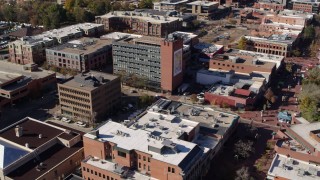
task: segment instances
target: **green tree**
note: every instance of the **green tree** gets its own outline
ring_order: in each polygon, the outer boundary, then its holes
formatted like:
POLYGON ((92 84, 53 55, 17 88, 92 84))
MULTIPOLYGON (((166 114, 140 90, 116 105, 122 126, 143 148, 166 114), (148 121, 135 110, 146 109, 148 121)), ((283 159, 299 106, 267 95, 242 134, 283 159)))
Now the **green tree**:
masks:
POLYGON ((85 9, 78 6, 77 5, 74 9, 73 14, 75 18, 75 21, 78 23, 84 22, 88 21, 87 16, 88 18, 87 13, 85 9))
POLYGON ((304 30, 304 34, 303 35, 305 39, 310 39, 311 41, 314 37, 315 39, 315 33, 316 35, 315 30, 316 29, 312 26, 307 26, 304 30))
POLYGON ((152 0, 141 0, 139 3, 138 7, 141 9, 152 9, 153 8, 153 4, 152 0))
POLYGON ((247 46, 247 39, 243 36, 242 36, 239 41, 238 44, 238 49, 245 50, 246 50, 247 46))
POLYGON ((4 19, 7 21, 16 21, 17 19, 17 9, 15 4, 5 4, 1 9, 1 10, 3 13, 4 19))
POLYGON ((66 0, 66 1, 64 5, 65 9, 68 11, 73 11, 74 9, 75 4, 75 0, 66 0))
POLYGON ((297 57, 301 56, 301 51, 299 49, 295 49, 291 52, 293 56, 297 57))
POLYGON ((302 115, 306 120, 311 121, 320 121, 320 114, 319 110, 320 104, 319 105, 320 99, 320 85, 318 85, 314 83, 311 83, 314 81, 307 82, 307 84, 304 80, 301 93, 299 95, 299 107, 302 113, 302 115))
POLYGON ((106 5, 104 1, 100 0, 94 0, 96 1, 92 1, 88 6, 89 10, 95 15, 101 15, 106 13, 106 5))

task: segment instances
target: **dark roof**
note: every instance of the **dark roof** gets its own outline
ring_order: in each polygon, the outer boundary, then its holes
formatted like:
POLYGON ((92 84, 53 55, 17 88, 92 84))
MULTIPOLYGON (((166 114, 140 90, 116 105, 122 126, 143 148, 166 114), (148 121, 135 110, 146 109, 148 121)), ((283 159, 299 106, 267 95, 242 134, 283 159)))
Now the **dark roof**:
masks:
POLYGON ((26 28, 21 28, 16 31, 10 33, 7 35, 14 37, 19 38, 27 36, 33 36, 39 34, 43 32, 43 30, 29 27, 24 27, 26 28))
POLYGON ((74 174, 71 174, 68 176, 63 180, 85 180, 83 178, 74 174))
POLYGON ((63 133, 58 136, 58 137, 66 140, 70 140, 78 135, 77 133, 71 132, 69 133, 63 133))
POLYGON ((32 159, 7 175, 9 177, 16 180, 27 180, 35 179, 42 175, 55 166, 59 163, 65 160, 65 159, 73 154, 82 148, 83 148, 83 144, 82 141, 77 143, 77 144, 70 148, 66 147, 63 145, 58 143, 51 147, 50 148, 39 155, 40 160, 32 159), (41 161, 43 164, 42 169, 38 172, 37 167, 40 163, 41 161))
POLYGON ((29 149, 34 149, 54 138, 63 132, 62 130, 55 128, 43 123, 28 119, 25 120, 17 124, 23 128, 23 134, 20 138, 15 135, 15 125, 10 128, 0 133, 0 137, 4 137, 3 138, 23 146, 27 143, 29 144, 29 149), (42 134, 42 138, 39 138, 39 134, 42 134))
POLYGON ((195 156, 196 156, 200 153, 204 153, 203 152, 199 146, 195 146, 188 154, 178 165, 183 171, 185 171, 189 164, 194 160, 195 156))

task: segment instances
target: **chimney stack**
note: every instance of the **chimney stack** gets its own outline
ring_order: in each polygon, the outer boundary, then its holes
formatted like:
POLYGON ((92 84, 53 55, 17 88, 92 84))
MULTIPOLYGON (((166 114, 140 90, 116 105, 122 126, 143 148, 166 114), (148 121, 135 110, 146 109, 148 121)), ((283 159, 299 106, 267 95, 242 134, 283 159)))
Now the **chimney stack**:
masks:
POLYGON ((23 128, 21 126, 17 125, 15 128, 15 133, 17 137, 21 137, 23 134, 23 128))

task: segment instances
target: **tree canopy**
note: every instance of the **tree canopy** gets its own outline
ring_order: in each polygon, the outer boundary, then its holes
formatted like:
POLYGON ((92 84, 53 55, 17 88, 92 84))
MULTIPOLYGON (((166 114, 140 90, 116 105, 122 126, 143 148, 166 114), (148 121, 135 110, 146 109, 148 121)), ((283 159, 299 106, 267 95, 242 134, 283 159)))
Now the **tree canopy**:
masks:
POLYGON ((247 46, 247 42, 248 40, 243 36, 242 36, 239 41, 238 44, 238 49, 245 50, 246 50, 247 46))

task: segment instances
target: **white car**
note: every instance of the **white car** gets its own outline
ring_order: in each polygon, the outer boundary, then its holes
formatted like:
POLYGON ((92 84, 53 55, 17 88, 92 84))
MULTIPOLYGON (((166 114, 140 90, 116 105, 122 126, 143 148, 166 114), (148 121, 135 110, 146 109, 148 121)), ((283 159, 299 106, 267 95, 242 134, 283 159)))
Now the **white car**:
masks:
POLYGON ((87 126, 86 123, 85 123, 81 121, 77 121, 76 124, 81 127, 86 127, 87 126))
POLYGON ((65 117, 62 117, 61 121, 68 123, 72 122, 71 121, 71 120, 65 117))

